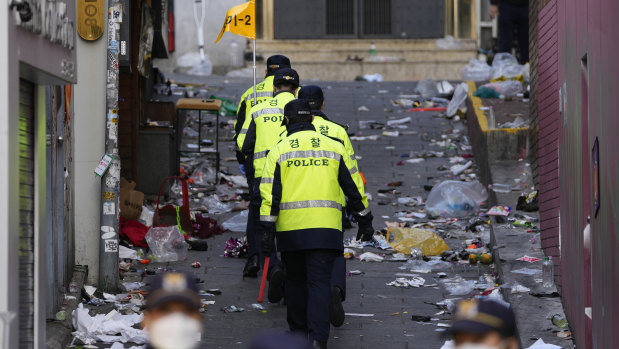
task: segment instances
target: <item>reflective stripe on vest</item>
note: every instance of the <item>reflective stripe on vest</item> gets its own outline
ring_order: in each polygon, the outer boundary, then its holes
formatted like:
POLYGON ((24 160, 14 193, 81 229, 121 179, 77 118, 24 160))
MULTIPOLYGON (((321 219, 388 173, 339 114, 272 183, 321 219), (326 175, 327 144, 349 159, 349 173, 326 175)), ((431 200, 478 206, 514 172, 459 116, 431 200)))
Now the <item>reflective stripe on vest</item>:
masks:
POLYGON ((341 211, 343 206, 335 201, 327 200, 307 200, 305 201, 300 201, 280 203, 279 207, 281 211, 282 210, 287 210, 309 208, 333 208, 337 209, 341 211))
POLYGON ((254 153, 254 155, 253 159, 255 160, 268 157, 267 156, 269 151, 262 151, 254 153))
POLYGON ((252 116, 253 119, 255 119, 261 115, 270 114, 283 114, 284 112, 284 110, 280 108, 265 108, 253 113, 252 116))
POLYGON ((277 220, 277 216, 268 216, 260 215, 260 221, 267 222, 276 222, 277 220))
POLYGON ((329 158, 338 161, 341 159, 341 154, 332 151, 322 150, 308 150, 306 151, 293 151, 282 154, 280 156, 278 163, 291 159, 296 158, 329 158))
POLYGON ((262 179, 261 177, 261 184, 273 184, 274 182, 274 178, 267 178, 263 177, 262 179))
MULTIPOLYGON (((257 92, 256 94, 257 98, 271 97, 272 99, 273 95, 273 92, 257 92)), ((254 95, 253 90, 245 99, 245 101, 249 101, 249 100, 253 99, 254 95)))

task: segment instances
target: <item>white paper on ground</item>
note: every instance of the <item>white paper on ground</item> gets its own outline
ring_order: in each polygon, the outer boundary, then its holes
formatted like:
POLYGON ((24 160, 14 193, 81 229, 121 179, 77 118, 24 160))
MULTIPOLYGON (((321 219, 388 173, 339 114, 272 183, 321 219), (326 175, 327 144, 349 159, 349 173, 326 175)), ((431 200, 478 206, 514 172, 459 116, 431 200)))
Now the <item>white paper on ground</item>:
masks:
POLYGON ((119 258, 122 259, 135 259, 135 260, 139 259, 136 251, 122 245, 119 245, 119 258))
POLYGON ((120 342, 124 343, 131 342, 138 344, 143 344, 147 342, 147 337, 144 331, 131 327, 143 320, 143 314, 122 315, 118 313, 114 314, 106 321, 106 314, 98 314, 94 316, 90 316, 87 309, 83 308, 83 304, 79 304, 77 309, 73 310, 73 325, 76 330, 73 335, 83 341, 84 343, 91 344, 97 341, 112 342, 120 342))
POLYGON ((455 344, 454 340, 447 340, 440 349, 453 349, 455 348, 455 344))
POLYGON ((359 256, 360 260, 360 261, 375 262, 382 262, 384 259, 384 257, 382 257, 374 253, 370 252, 366 252, 359 256))
POLYGON ((540 337, 534 344, 527 348, 528 349, 561 349, 561 347, 556 345, 545 343, 540 337))

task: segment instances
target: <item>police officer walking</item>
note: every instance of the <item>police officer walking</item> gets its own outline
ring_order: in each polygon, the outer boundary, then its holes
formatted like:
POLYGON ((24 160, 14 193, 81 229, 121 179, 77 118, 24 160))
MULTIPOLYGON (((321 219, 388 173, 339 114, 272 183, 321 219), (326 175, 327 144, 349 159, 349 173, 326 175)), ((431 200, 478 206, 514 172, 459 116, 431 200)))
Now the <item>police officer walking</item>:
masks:
POLYGON ((367 199, 363 193, 363 184, 357 168, 342 144, 317 132, 312 122, 313 118, 309 104, 302 100, 293 100, 286 105, 284 111, 287 134, 267 155, 260 185, 262 200, 260 211, 260 229, 265 231, 261 246, 264 253, 275 251, 275 237, 286 269, 285 286, 287 309, 287 320, 291 331, 306 333, 314 348, 325 348, 330 333, 329 314, 331 299, 331 277, 335 258, 343 253, 342 209, 345 204, 345 196, 349 199, 349 207, 354 213, 366 238, 373 236, 372 217, 367 199))
MULTIPOLYGON (((234 138, 237 143, 238 147, 236 154, 240 169, 242 174, 246 176, 248 181, 248 186, 251 191, 253 178, 253 173, 247 173, 246 166, 246 159, 241 150, 249 125, 250 120, 247 116, 252 107, 265 101, 273 98, 273 84, 274 74, 277 70, 285 68, 290 68, 290 60, 286 57, 282 55, 275 55, 267 58, 267 63, 266 76, 264 80, 256 85, 256 101, 254 101, 254 87, 249 87, 241 97, 234 126, 235 130, 235 134, 234 138)), ((243 271, 243 276, 252 277, 256 277, 260 269, 259 258, 259 246, 255 243, 254 222, 252 218, 252 208, 250 205, 246 232, 248 243, 248 258, 243 271)))
MULTIPOLYGON (((309 85, 304 87, 299 91, 298 98, 307 101, 312 110, 313 120, 312 124, 316 127, 316 131, 343 144, 345 149, 353 164, 357 167, 357 162, 355 156, 353 147, 345 127, 331 120, 322 112, 325 102, 323 91, 319 86, 313 85, 309 85)), ((345 314, 342 303, 346 298, 346 261, 343 255, 339 255, 335 260, 332 279, 330 321, 333 326, 338 327, 344 323, 345 318, 345 314)), ((343 225, 350 224, 345 212, 343 212, 343 225)), ((363 234, 359 232, 357 239, 362 238, 363 234)))
MULTIPOLYGON (((283 114, 285 105, 290 101, 296 99, 296 93, 299 86, 299 76, 293 69, 284 68, 276 71, 274 77, 274 97, 253 107, 249 113, 250 117, 249 126, 241 149, 246 158, 247 171, 248 175, 253 174, 252 185, 250 192, 252 209, 249 214, 255 225, 259 219, 258 214, 261 201, 259 188, 263 170, 267 155, 270 149, 279 142, 282 134, 285 130, 283 123, 284 116, 283 114)), ((272 255, 268 273, 269 287, 267 296, 270 302, 275 303, 279 302, 283 296, 283 287, 284 277, 277 254, 273 252, 265 255, 272 255)), ((254 239, 248 243, 259 245, 262 237, 261 233, 256 233, 254 239)), ((264 265, 264 256, 258 247, 260 258, 260 263, 264 265)))

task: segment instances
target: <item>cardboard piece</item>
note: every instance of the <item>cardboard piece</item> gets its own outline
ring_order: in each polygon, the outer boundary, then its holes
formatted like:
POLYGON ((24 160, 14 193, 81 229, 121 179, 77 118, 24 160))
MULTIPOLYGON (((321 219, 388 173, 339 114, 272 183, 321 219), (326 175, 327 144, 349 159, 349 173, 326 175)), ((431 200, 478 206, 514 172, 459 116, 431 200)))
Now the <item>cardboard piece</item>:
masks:
POLYGON ((135 190, 136 184, 134 181, 129 181, 124 178, 121 178, 120 185, 120 202, 119 206, 120 210, 120 215, 128 220, 136 220, 140 218, 141 213, 144 199, 144 195, 142 192, 135 190))

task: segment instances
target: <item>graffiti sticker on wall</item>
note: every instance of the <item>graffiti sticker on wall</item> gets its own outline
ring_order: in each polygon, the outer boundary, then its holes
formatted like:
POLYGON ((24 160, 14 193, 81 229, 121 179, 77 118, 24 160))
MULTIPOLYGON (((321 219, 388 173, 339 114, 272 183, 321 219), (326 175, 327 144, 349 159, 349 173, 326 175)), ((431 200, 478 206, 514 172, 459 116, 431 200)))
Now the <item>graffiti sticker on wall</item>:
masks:
POLYGON ((115 253, 113 252, 118 252, 119 248, 118 240, 116 239, 107 239, 109 240, 104 240, 104 244, 105 252, 110 252, 115 253))

